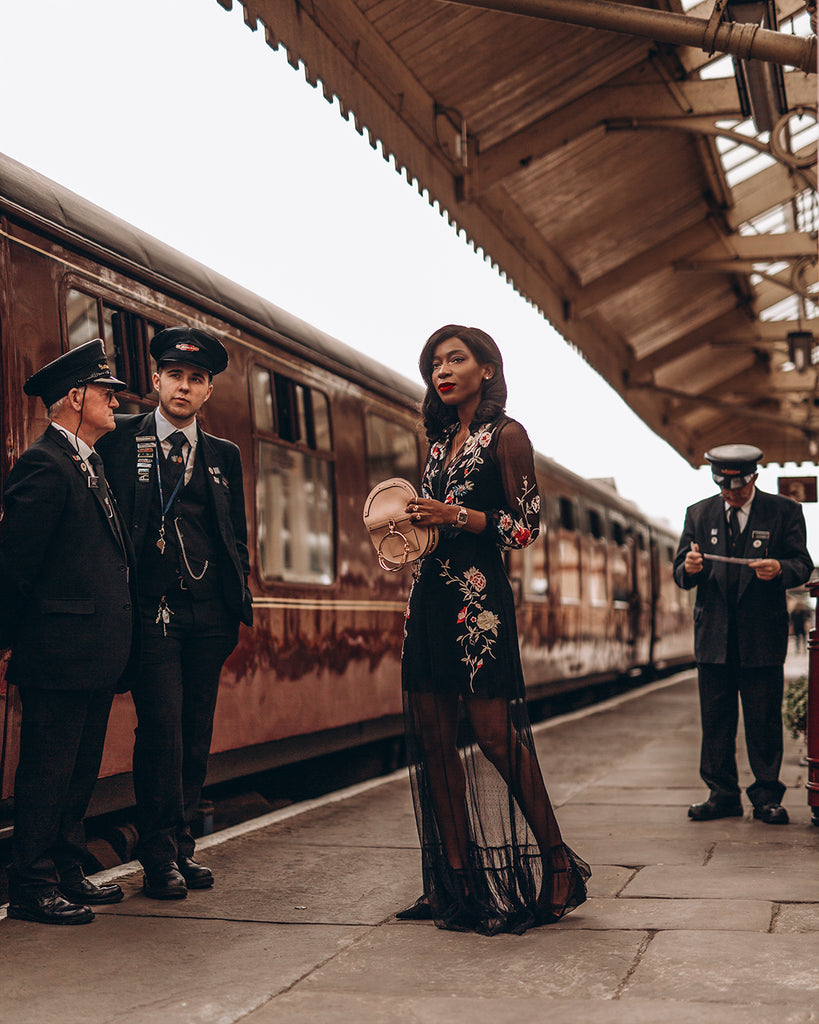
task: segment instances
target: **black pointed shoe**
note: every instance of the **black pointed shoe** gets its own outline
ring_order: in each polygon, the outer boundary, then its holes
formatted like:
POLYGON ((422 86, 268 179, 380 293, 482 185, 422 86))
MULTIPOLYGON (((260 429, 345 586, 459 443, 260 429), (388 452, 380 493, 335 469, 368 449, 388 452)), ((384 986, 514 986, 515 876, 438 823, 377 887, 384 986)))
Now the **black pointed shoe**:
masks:
POLYGON ((789 823, 789 817, 785 808, 777 803, 764 804, 753 809, 753 817, 768 824, 780 825, 789 823))
POLYGON ((177 861, 177 866, 185 881, 188 889, 204 889, 213 886, 214 882, 214 878, 210 869, 198 863, 191 858, 187 857, 179 857, 177 861))
POLYGON ((16 894, 11 898, 7 913, 8 918, 51 924, 71 925, 86 924, 94 920, 94 914, 90 907, 73 903, 63 897, 57 889, 52 889, 24 894, 16 894))
POLYGON ((112 904, 120 902, 123 898, 123 892, 119 885, 115 883, 97 884, 87 878, 83 877, 78 880, 71 880, 67 882, 61 881, 58 888, 60 893, 69 901, 80 904, 95 905, 112 904))
POLYGON ((143 893, 150 898, 163 900, 180 899, 187 897, 187 887, 184 877, 172 863, 165 866, 145 871, 143 882, 143 893))
POLYGON ((727 817, 742 817, 744 813, 740 801, 732 802, 719 801, 709 798, 706 802, 692 804, 688 810, 688 817, 696 821, 703 821, 714 820, 727 817))

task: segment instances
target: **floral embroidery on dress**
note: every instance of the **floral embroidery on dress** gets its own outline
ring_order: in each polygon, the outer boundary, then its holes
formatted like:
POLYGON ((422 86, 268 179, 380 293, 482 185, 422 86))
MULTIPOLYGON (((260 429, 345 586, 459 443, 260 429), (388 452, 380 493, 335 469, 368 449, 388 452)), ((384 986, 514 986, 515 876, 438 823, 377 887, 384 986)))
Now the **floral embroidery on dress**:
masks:
POLYGON ((441 575, 448 584, 454 584, 458 587, 466 602, 456 616, 456 624, 465 627, 457 635, 458 642, 464 647, 464 657, 460 660, 468 666, 470 688, 474 693, 474 680, 477 673, 483 666, 485 657, 494 658, 493 648, 501 621, 498 615, 483 606, 484 593, 487 583, 485 575, 477 568, 472 566, 459 576, 453 575, 450 569, 449 561, 444 562, 438 561, 441 566, 441 575))
POLYGON ((497 526, 501 539, 501 546, 508 548, 524 548, 533 540, 533 525, 535 537, 539 526, 538 516, 540 509, 540 498, 537 489, 536 482, 529 483, 528 477, 524 476, 522 482, 522 488, 521 493, 516 499, 520 512, 519 518, 515 519, 509 511, 504 510, 498 515, 497 526))

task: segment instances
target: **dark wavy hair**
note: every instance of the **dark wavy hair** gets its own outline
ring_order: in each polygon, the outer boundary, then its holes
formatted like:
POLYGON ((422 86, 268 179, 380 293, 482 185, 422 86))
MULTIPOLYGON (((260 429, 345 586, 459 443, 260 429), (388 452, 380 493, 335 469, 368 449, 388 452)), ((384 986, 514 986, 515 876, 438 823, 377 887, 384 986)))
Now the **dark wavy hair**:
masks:
POLYGON ((419 368, 427 390, 421 409, 427 439, 432 442, 445 434, 458 420, 457 408, 445 405, 432 382, 432 367, 435 350, 442 341, 456 337, 464 343, 479 364, 490 364, 494 370, 493 376, 483 384, 481 398, 470 426, 470 430, 485 422, 491 422, 504 411, 507 397, 507 388, 503 371, 503 361, 499 348, 490 335, 478 328, 458 325, 445 325, 432 334, 425 344, 419 359, 419 368))

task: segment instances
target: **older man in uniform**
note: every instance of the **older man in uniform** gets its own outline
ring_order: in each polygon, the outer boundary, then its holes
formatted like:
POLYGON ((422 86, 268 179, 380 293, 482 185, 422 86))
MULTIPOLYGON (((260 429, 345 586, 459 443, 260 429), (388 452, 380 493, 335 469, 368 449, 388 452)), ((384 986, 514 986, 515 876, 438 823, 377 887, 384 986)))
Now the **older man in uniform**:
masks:
POLYGON ((133 550, 106 485, 101 461, 93 446, 114 425, 115 393, 127 386, 110 373, 102 341, 98 339, 62 355, 26 381, 25 393, 42 398, 52 423, 20 457, 7 478, 0 535, 0 647, 12 647, 8 678, 19 688, 22 709, 19 762, 15 778, 13 860, 9 870, 9 917, 47 923, 80 924, 94 920, 90 905, 119 902, 123 894, 117 884, 97 885, 84 876, 82 865, 87 852, 83 820, 98 773, 111 703, 131 653, 134 604, 129 587, 133 550))
POLYGON ((214 884, 211 870, 193 859, 195 845, 190 826, 196 814, 206 772, 220 672, 238 639, 239 622, 252 623, 251 597, 247 587, 249 568, 241 460, 237 445, 203 432, 195 418, 213 391, 212 377, 226 369, 229 356, 217 338, 197 328, 171 327, 156 334, 149 348, 157 366, 152 382, 159 397, 159 409, 146 415, 117 417, 117 429, 106 438, 103 451, 110 480, 123 509, 137 554, 143 648, 141 670, 132 690, 138 719, 133 766, 139 836, 137 855, 144 868, 143 892, 153 899, 185 898, 188 888, 204 889, 214 884))
POLYGON ((756 488, 757 464, 764 454, 753 445, 727 444, 705 453, 721 493, 689 507, 674 564, 674 580, 683 589, 697 588, 695 608, 695 656, 698 667, 702 730, 700 775, 711 791, 707 800, 689 807, 689 817, 697 821, 743 815, 735 753, 739 698, 742 703, 747 751, 754 782, 747 790, 754 817, 768 824, 787 824, 789 819, 781 801, 785 788, 779 778, 783 749, 782 717, 783 667, 787 651, 788 631, 786 591, 805 583, 814 568, 806 547, 806 528, 801 506, 789 498, 765 493, 756 488))

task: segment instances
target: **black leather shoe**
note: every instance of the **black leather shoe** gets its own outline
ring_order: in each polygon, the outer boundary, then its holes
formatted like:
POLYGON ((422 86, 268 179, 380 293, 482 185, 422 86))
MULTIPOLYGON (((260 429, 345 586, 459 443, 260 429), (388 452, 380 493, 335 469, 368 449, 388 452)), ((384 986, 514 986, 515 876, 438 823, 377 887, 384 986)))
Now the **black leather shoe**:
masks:
POLYGON ((76 903, 93 905, 112 904, 120 902, 123 898, 123 891, 117 883, 104 883, 99 885, 84 877, 82 879, 65 882, 60 881, 59 892, 67 899, 76 903))
POLYGON ((189 889, 204 889, 213 886, 214 882, 214 878, 210 869, 196 862, 192 858, 186 857, 179 857, 177 861, 177 866, 189 889))
POLYGON ((184 878, 173 864, 145 871, 143 882, 143 891, 146 896, 155 899, 181 899, 187 897, 187 886, 184 878))
POLYGON ((764 823, 771 824, 780 825, 789 823, 789 817, 786 809, 777 803, 771 803, 754 808, 753 815, 754 819, 762 820, 764 823))
POLYGON ((688 810, 688 817, 696 821, 702 821, 713 820, 728 817, 743 817, 743 810, 740 802, 721 802, 710 798, 706 802, 692 804, 688 810))
POLYGON ((54 889, 13 897, 7 911, 7 917, 17 919, 43 923, 73 925, 89 923, 94 920, 94 914, 90 907, 73 903, 67 900, 55 889, 54 889))

